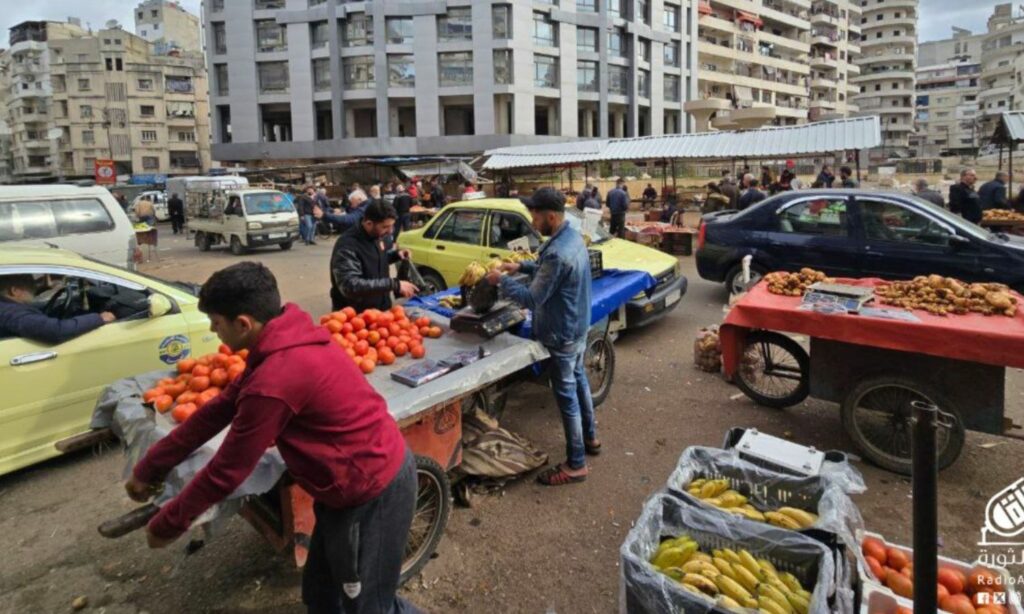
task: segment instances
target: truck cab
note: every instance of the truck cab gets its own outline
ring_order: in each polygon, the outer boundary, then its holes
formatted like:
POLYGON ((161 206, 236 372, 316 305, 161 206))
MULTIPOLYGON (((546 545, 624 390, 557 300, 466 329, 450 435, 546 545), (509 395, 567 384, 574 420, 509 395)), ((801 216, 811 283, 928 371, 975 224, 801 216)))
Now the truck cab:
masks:
POLYGON ((201 251, 207 251, 214 245, 228 245, 234 255, 241 255, 254 248, 275 245, 284 250, 290 249, 299 235, 299 218, 290 200, 282 192, 266 189, 214 189, 210 190, 190 190, 186 195, 186 218, 189 231, 195 233, 195 244, 201 251))

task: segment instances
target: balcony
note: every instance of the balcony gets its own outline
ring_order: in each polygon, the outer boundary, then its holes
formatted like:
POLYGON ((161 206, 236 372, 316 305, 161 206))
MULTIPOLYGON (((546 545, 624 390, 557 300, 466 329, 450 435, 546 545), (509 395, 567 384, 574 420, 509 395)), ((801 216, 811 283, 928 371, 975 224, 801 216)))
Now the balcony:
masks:
POLYGON ((834 111, 837 107, 837 102, 833 100, 823 99, 819 100, 811 100, 809 103, 809 109, 813 112, 817 111, 819 113, 825 111, 834 111))
POLYGON ((875 47, 881 45, 887 46, 898 45, 902 45, 908 48, 913 48, 917 42, 916 37, 907 35, 893 36, 888 36, 883 34, 883 38, 876 38, 870 35, 860 42, 860 46, 865 49, 875 47))
POLYGON ((895 81, 910 80, 914 78, 914 73, 911 71, 899 71, 862 72, 861 74, 849 77, 849 82, 858 84, 879 81, 879 80, 888 81, 895 81))
POLYGON ((712 115, 730 109, 730 101, 722 98, 714 98, 703 95, 703 99, 686 101, 683 106, 684 111, 694 117, 697 131, 702 132, 708 130, 708 122, 712 115))
POLYGON ((777 109, 773 106, 757 106, 731 110, 729 118, 730 122, 734 124, 740 129, 746 130, 759 128, 772 121, 777 117, 777 109))
POLYGON ((883 48, 873 53, 861 55, 858 61, 861 66, 865 65, 886 62, 888 63, 895 62, 905 63, 910 62, 912 67, 916 67, 916 60, 913 54, 901 53, 883 48))
POLYGON ((810 22, 812 26, 816 25, 827 26, 831 25, 836 26, 840 25, 840 20, 838 16, 824 12, 817 12, 811 11, 810 22))
POLYGON ((811 67, 820 70, 830 70, 838 68, 838 61, 835 57, 831 57, 823 55, 812 55, 810 58, 810 63, 811 67))
POLYGON ((819 34, 817 35, 813 35, 810 40, 813 45, 820 45, 833 48, 837 48, 839 44, 839 40, 838 35, 826 34, 819 34))

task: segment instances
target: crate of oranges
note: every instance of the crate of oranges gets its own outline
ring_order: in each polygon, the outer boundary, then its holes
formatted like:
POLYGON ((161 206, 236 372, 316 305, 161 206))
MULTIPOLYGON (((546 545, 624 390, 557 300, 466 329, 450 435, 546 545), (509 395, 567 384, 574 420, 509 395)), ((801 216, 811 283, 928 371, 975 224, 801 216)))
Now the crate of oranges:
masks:
POLYGON ((404 356, 419 360, 426 355, 425 340, 429 338, 440 338, 443 333, 442 329, 426 316, 411 318, 400 305, 386 311, 370 309, 359 312, 350 307, 321 316, 320 324, 330 332, 332 338, 352 359, 364 374, 370 374, 380 365, 391 365, 404 356))
POLYGON ((248 349, 235 353, 227 346, 221 343, 218 352, 195 358, 187 358, 178 362, 176 366, 177 375, 159 380, 154 387, 144 392, 143 401, 151 406, 158 412, 164 414, 170 412, 171 418, 178 423, 184 422, 196 411, 219 394, 231 382, 238 378, 245 371, 248 349))

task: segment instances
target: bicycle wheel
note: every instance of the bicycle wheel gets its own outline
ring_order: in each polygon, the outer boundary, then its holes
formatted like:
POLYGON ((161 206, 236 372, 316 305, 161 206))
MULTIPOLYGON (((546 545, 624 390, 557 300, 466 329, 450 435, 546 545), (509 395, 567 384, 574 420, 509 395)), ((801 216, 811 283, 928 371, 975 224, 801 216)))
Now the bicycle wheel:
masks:
POLYGON ((750 398, 761 405, 776 408, 785 408, 802 402, 809 395, 809 358, 806 352, 796 341, 782 334, 766 331, 755 331, 748 334, 740 358, 735 380, 738 387, 750 398))

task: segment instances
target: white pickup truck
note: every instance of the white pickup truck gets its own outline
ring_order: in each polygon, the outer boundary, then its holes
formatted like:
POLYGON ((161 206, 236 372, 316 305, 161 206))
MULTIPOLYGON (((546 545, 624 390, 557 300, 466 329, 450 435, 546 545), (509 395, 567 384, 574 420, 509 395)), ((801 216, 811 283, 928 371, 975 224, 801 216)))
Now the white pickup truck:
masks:
POLYGON ((299 237, 299 219, 291 200, 284 194, 276 190, 256 189, 215 190, 205 191, 193 189, 186 194, 186 214, 188 231, 195 233, 195 244, 201 251, 207 251, 214 245, 227 244, 234 255, 242 255, 252 248, 277 245, 283 250, 288 250, 299 237))

